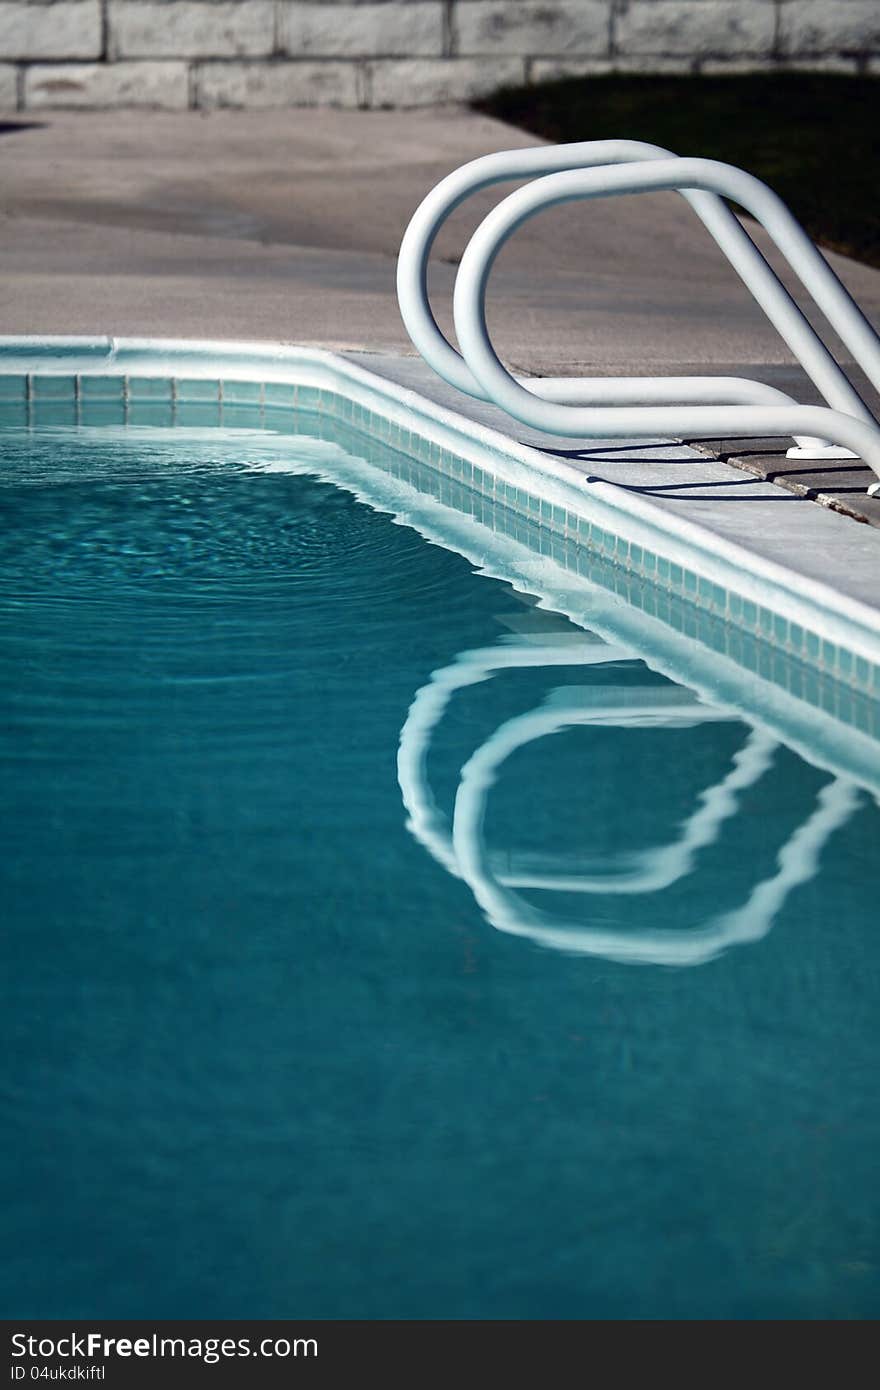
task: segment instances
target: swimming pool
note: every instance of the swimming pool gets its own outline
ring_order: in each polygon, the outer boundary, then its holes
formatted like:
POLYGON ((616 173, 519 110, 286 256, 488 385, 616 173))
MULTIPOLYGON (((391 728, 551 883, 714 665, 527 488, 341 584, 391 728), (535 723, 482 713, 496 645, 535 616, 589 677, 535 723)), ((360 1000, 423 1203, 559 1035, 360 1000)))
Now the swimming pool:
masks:
POLYGON ((645 516, 613 528, 601 496, 559 518, 480 440, 483 462, 330 400, 318 384, 206 386, 202 379, 23 372, 4 380, 0 642, 4 707, 7 1087, 15 1141, 4 1153, 8 1317, 873 1317, 877 1310, 875 1023, 880 981, 871 870, 879 820, 875 668, 855 610, 787 616, 727 588, 666 536, 649 548, 645 516))

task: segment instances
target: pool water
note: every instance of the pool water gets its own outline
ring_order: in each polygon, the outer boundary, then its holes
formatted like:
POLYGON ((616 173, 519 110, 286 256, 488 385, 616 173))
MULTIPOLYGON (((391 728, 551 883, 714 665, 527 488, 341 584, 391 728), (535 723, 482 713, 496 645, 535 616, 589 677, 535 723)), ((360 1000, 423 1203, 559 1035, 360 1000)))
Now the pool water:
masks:
POLYGON ((811 765, 735 711, 711 706, 653 669, 648 655, 609 645, 309 471, 309 456, 232 435, 11 430, 3 440, 0 627, 4 979, 3 1316, 19 1318, 763 1318, 875 1317, 880 1309, 876 1183, 879 956, 874 872, 880 813, 871 793, 811 765))

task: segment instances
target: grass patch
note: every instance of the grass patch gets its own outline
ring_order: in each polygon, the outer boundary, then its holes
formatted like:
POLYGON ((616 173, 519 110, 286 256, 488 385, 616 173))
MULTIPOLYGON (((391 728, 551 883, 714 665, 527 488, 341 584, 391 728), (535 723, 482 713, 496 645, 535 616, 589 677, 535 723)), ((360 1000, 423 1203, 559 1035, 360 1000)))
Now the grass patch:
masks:
POLYGON ((815 242, 880 269, 880 199, 876 183, 880 160, 880 78, 812 73, 755 74, 719 77, 603 76, 565 79, 526 87, 506 88, 474 104, 476 109, 557 143, 624 137, 654 142, 680 155, 710 157, 742 167, 769 184, 788 204, 815 242))

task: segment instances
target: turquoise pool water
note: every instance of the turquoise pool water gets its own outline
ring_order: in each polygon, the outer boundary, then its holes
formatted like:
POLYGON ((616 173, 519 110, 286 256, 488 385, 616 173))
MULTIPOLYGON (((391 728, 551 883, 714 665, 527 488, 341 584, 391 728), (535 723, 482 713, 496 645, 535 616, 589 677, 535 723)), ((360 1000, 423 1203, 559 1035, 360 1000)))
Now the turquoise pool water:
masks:
POLYGON ((3 1314, 8 1317, 348 1317, 379 1318, 876 1317, 880 1304, 875 1166, 880 1130, 876 1090, 880 964, 874 879, 880 812, 868 789, 810 764, 734 708, 711 705, 657 671, 650 654, 602 640, 331 484, 333 443, 248 434, 59 428, 3 435, 0 631, 4 970, 3 1314))

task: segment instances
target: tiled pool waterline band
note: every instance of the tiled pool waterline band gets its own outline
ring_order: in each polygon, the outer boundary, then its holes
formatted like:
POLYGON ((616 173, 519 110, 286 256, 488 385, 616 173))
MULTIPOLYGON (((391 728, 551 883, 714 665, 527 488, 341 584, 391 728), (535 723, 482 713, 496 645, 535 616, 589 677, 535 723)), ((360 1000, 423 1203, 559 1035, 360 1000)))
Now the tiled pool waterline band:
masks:
MULTIPOLYGON (((435 499, 446 511, 446 524, 438 531, 435 511, 413 521, 428 537, 452 546, 484 568, 584 623, 583 593, 590 590, 589 626, 662 652, 658 667, 717 698, 735 698, 743 673, 752 680, 752 711, 810 750, 821 720, 833 745, 833 727, 847 729, 846 749, 832 759, 836 770, 864 771, 880 761, 873 740, 880 740, 880 610, 832 587, 781 566, 645 499, 589 475, 589 461, 564 462, 467 419, 325 350, 268 345, 123 339, 0 338, 0 424, 15 427, 215 427, 343 437, 372 473, 406 488, 405 520, 413 519, 413 498, 435 499), (785 718, 774 708, 777 695, 785 702, 785 718)), ((391 495, 377 504, 402 513, 391 495)), ((347 484, 363 491, 362 478, 347 484)))

